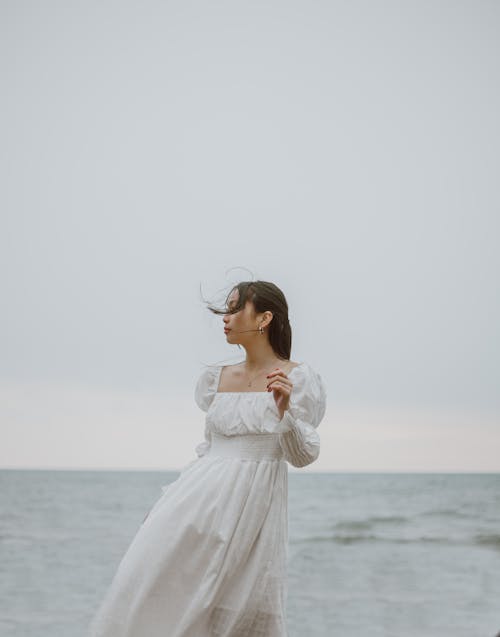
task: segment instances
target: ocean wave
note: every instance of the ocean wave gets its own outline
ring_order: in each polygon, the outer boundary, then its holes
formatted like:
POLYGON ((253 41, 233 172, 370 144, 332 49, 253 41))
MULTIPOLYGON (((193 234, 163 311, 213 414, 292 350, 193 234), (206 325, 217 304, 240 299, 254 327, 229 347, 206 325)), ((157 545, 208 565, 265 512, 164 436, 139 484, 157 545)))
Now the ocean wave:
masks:
POLYGON ((500 550, 500 534, 493 533, 489 534, 485 533, 462 538, 453 538, 442 536, 432 536, 424 535, 413 537, 393 537, 374 534, 350 533, 343 534, 335 533, 334 534, 318 535, 314 535, 301 538, 294 540, 290 540, 290 544, 297 545, 321 543, 351 544, 358 543, 375 543, 398 544, 424 544, 461 545, 475 545, 500 550))
POLYGON ((410 519, 404 516, 398 516, 390 515, 388 516, 374 516, 361 520, 346 520, 338 522, 332 527, 336 529, 357 530, 369 529, 376 524, 400 524, 405 523, 410 519))
POLYGON ((340 534, 320 536, 322 535, 308 537, 290 541, 291 544, 303 544, 327 542, 346 544, 366 542, 375 543, 373 542, 386 543, 411 544, 427 543, 446 544, 455 543, 446 537, 434 536, 421 536, 413 538, 404 538, 392 537, 370 534, 348 534, 344 535, 340 534))
POLYGON ((455 509, 433 509, 421 512, 416 517, 441 517, 464 518, 477 518, 477 513, 467 513, 463 511, 455 509))
POLYGON ((474 544, 495 548, 500 550, 500 534, 491 533, 493 534, 479 534, 474 537, 474 544))

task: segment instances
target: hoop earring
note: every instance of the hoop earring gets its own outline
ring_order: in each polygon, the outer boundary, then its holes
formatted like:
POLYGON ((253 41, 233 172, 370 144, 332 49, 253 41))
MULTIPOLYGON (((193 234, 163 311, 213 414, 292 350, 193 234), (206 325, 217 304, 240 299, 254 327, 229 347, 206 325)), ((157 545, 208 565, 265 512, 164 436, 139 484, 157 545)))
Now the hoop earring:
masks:
POLYGON ((263 335, 264 333, 264 331, 262 327, 259 327, 260 334, 263 335))

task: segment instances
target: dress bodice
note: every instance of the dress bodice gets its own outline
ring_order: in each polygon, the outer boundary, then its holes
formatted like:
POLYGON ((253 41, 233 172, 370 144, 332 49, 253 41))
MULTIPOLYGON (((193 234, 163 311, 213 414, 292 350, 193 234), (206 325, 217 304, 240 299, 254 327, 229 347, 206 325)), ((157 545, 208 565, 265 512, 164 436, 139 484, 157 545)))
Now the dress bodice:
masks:
POLYGON ((208 451, 212 433, 229 436, 262 433, 279 433, 286 459, 296 466, 303 466, 313 461, 319 454, 319 436, 316 430, 324 415, 326 406, 326 388, 320 375, 308 363, 304 362, 296 366, 287 374, 293 385, 288 408, 281 420, 272 392, 263 391, 251 392, 217 392, 223 365, 208 365, 199 376, 195 391, 195 400, 200 409, 206 412, 205 429, 205 441, 196 447, 197 455, 202 456, 208 451))

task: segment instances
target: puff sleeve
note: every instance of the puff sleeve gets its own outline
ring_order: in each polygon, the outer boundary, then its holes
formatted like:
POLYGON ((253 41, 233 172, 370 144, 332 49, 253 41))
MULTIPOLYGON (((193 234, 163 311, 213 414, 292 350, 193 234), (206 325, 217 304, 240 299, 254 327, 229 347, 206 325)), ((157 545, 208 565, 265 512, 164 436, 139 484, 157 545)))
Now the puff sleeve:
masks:
MULTIPOLYGON (((201 373, 197 381, 194 393, 194 398, 197 405, 202 411, 207 412, 217 390, 218 378, 218 370, 217 366, 208 366, 201 373)), ((207 423, 205 423, 204 440, 195 447, 195 451, 198 457, 201 457, 207 453, 211 444, 211 435, 207 423)))
POLYGON ((327 396, 326 387, 319 373, 304 363, 297 369, 298 373, 293 380, 293 388, 290 396, 289 407, 285 412, 280 422, 280 444, 283 450, 285 459, 296 467, 302 467, 312 463, 318 458, 320 450, 320 437, 316 429, 322 420, 325 413, 327 396))

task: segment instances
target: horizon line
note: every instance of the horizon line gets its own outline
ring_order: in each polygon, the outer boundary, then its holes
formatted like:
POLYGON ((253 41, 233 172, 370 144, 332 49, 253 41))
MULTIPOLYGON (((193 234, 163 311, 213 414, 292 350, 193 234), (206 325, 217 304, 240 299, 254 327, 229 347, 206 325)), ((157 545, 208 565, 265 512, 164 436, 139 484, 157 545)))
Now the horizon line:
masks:
MULTIPOLYGON (((424 469, 394 470, 366 469, 318 470, 305 470, 302 468, 289 467, 289 473, 300 474, 306 473, 323 474, 474 474, 491 475, 500 474, 500 470, 429 470, 424 469)), ((174 469, 161 467, 67 467, 7 466, 0 466, 0 471, 47 471, 102 472, 161 472, 178 473, 182 471, 183 467, 174 469)))

